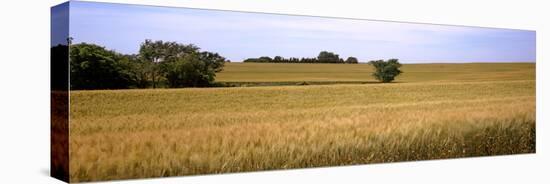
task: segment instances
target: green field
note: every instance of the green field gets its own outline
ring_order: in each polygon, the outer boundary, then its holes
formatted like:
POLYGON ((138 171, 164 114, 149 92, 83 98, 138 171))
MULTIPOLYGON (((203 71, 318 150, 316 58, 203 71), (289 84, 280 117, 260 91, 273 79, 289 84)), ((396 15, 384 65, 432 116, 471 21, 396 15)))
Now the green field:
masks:
POLYGON ((167 89, 70 91, 70 182, 219 173, 358 164, 527 153, 535 153, 535 64, 425 64, 403 65, 404 74, 398 77, 396 83, 382 84, 373 82, 370 66, 365 64, 278 64, 230 63, 218 74, 217 82, 300 82, 307 81, 328 82, 360 82, 356 84, 321 85, 167 89))
MULTIPOLYGON (((311 81, 324 82, 329 81, 370 82, 376 82, 371 75, 373 68, 367 64, 290 64, 266 63, 227 63, 222 72, 217 75, 217 81, 226 82, 283 82, 290 81, 294 82, 311 81)), ((535 64, 531 63, 501 63, 497 64, 483 63, 468 63, 466 64, 405 64, 401 69, 405 72, 397 78, 396 82, 436 82, 477 81, 527 80, 535 80, 535 64)))

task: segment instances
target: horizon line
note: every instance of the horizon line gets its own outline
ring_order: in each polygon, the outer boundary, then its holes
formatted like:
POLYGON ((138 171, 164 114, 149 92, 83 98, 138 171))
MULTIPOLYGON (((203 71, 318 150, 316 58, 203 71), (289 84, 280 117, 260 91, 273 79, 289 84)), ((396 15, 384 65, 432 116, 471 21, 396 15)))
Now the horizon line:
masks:
MULTIPOLYGON (((521 63, 530 64, 536 64, 536 61, 497 61, 493 62, 489 61, 485 61, 477 62, 473 61, 459 62, 453 61, 451 62, 399 62, 402 64, 523 64, 521 63)), ((271 64, 348 64, 346 63, 285 63, 265 62, 250 62, 236 61, 232 61, 228 63, 250 63, 271 64)), ((361 62, 361 61, 356 64, 368 64, 368 62, 361 62)))

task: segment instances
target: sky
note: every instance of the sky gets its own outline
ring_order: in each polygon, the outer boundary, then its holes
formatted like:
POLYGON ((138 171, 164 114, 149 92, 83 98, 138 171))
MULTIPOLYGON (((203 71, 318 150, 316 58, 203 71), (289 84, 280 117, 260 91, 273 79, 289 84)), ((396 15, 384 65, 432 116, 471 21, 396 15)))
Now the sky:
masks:
POLYGON ((51 46, 56 46, 60 44, 65 45, 67 44, 67 38, 69 35, 69 3, 64 3, 57 6, 53 7, 52 6, 51 13, 51 18, 50 16, 51 24, 50 32, 51 34, 51 46))
POLYGON ((239 62, 247 58, 264 56, 303 57, 316 57, 320 51, 328 51, 337 53, 344 59, 350 56, 357 57, 361 63, 377 59, 399 58, 402 63, 450 63, 473 62, 535 62, 536 31, 423 24, 332 18, 223 11, 116 4, 70 1, 70 33, 74 43, 94 43, 125 54, 134 54, 138 52, 140 44, 146 39, 172 41, 187 44, 194 44, 206 51, 216 52, 234 62, 239 62))

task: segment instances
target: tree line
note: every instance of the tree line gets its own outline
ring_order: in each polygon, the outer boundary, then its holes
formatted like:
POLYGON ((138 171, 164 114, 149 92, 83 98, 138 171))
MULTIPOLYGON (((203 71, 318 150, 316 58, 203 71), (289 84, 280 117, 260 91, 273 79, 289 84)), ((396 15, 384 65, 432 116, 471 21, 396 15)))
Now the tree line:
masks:
MULTIPOLYGON (((187 87, 206 87, 215 85, 214 82, 216 73, 222 71, 225 62, 229 62, 228 60, 216 53, 205 51, 201 51, 200 48, 192 44, 184 44, 172 42, 146 40, 140 44, 139 54, 122 54, 98 45, 86 43, 73 44, 69 46, 70 80, 70 89, 117 89, 140 88, 151 88, 168 87, 172 88, 187 87)), ((52 53, 58 50, 63 50, 56 47, 67 47, 62 44, 52 48, 52 53)))
MULTIPOLYGON (((230 61, 216 53, 201 50, 196 45, 171 42, 146 40, 141 43, 138 54, 122 54, 95 44, 84 43, 55 46, 51 48, 53 67, 58 68, 66 68, 66 57, 68 51, 70 70, 70 89, 75 90, 106 89, 151 88, 160 88, 201 87, 220 86, 215 81, 216 73, 222 71, 225 63, 230 61)), ((349 57, 345 60, 341 59, 338 55, 331 52, 321 51, 317 58, 285 58, 278 56, 271 58, 266 56, 258 58, 250 58, 243 62, 275 63, 348 63, 355 64, 359 62, 353 57, 349 57)), ((375 68, 373 77, 384 83, 393 81, 397 75, 403 73, 399 69, 401 65, 396 58, 385 61, 377 60, 368 62, 375 68)), ((57 80, 51 86, 61 88, 65 86, 62 82, 67 80, 57 80)), ((52 77, 60 79, 65 72, 52 73, 52 77)))
POLYGON ((296 57, 285 58, 280 56, 276 56, 272 58, 268 56, 264 56, 257 58, 249 58, 243 61, 244 62, 267 63, 330 63, 353 64, 358 64, 358 59, 354 57, 348 57, 345 61, 344 59, 339 57, 339 55, 332 52, 325 51, 321 51, 317 57, 315 58, 294 58, 296 57))

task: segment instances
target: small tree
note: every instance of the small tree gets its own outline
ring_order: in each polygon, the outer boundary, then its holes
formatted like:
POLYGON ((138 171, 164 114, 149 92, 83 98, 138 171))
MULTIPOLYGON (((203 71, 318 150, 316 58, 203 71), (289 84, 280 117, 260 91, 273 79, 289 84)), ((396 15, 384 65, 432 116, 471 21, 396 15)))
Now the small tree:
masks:
POLYGON ((345 62, 345 63, 352 64, 357 64, 358 63, 358 59, 354 57, 348 57, 345 62))
MULTIPOLYGON (((340 60, 339 55, 332 52, 325 51, 321 51, 318 56, 317 58, 318 62, 323 63, 336 63, 340 62, 340 60)), ((342 61, 343 63, 343 60, 342 61)))
POLYGON ((375 67, 375 71, 373 74, 374 77, 381 82, 386 83, 393 81, 395 77, 402 73, 402 71, 398 69, 402 66, 401 65, 398 61, 398 59, 389 59, 388 61, 380 60, 376 60, 368 62, 375 67))
POLYGON ((276 56, 273 58, 273 62, 278 63, 280 63, 283 59, 284 58, 280 56, 276 56))

